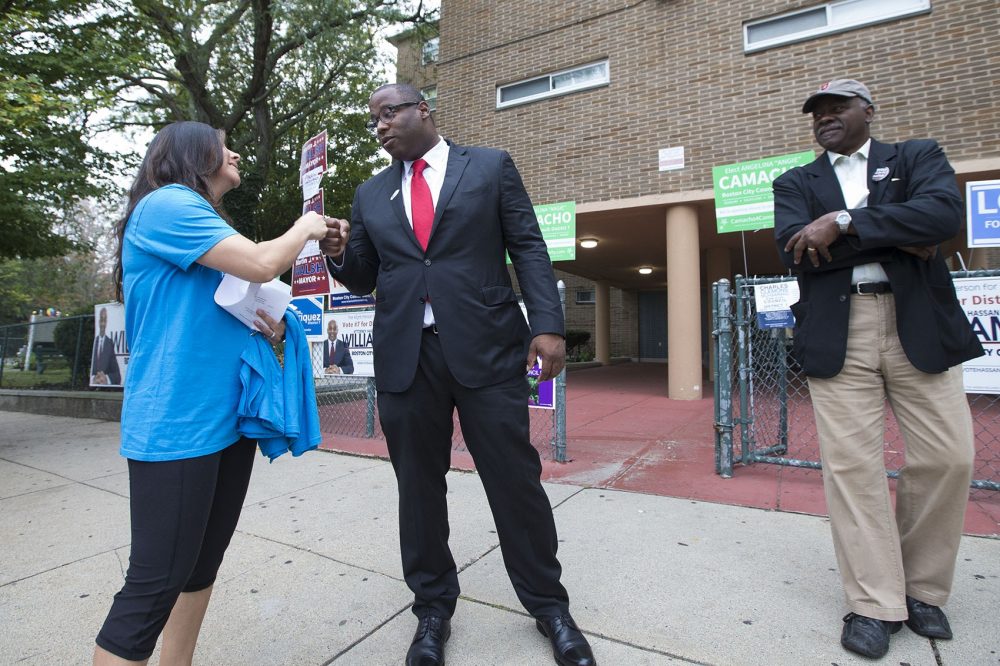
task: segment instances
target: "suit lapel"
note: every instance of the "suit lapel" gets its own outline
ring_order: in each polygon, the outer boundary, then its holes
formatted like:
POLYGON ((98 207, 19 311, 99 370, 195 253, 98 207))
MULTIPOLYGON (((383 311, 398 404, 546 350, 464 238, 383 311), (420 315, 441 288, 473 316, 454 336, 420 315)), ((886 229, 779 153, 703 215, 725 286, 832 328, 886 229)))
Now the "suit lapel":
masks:
POLYGON ((465 169, 469 162, 468 154, 465 148, 450 143, 449 156, 444 179, 435 208, 435 214, 428 246, 429 247, 438 228, 443 212, 455 191, 465 169))
POLYGON ((869 182, 869 192, 868 205, 875 205, 881 203, 887 192, 888 186, 892 179, 893 169, 895 165, 896 153, 895 146, 878 142, 873 139, 870 146, 867 177, 869 182), (874 174, 880 169, 885 169, 879 180, 874 180, 874 174))
POLYGON ((820 202, 825 212, 836 210, 845 210, 846 206, 841 187, 825 150, 815 161, 803 167, 808 175, 808 184, 814 195, 820 202))
POLYGON ((383 190, 384 196, 389 200, 389 204, 402 227, 404 232, 408 235, 419 248, 419 245, 416 240, 410 223, 406 215, 401 187, 404 166, 402 161, 394 161, 391 167, 384 172, 386 175, 386 181, 383 190))

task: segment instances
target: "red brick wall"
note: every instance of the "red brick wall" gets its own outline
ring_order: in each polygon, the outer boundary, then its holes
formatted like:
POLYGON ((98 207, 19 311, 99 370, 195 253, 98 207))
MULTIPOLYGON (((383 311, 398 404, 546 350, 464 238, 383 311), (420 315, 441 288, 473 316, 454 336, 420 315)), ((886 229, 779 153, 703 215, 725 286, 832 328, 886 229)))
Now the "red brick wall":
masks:
POLYGON ((856 77, 870 85, 879 107, 872 133, 886 142, 925 135, 939 139, 952 160, 1000 155, 1000 48, 1000 11, 995 0, 936 0, 930 13, 746 55, 742 47, 742 23, 818 3, 765 1, 735 2, 672 0, 620 1, 442 0, 438 123, 444 135, 460 143, 505 147, 513 154, 535 203, 574 199, 579 203, 712 187, 711 166, 815 147, 800 103, 820 82, 838 76, 856 77), (495 107, 495 86, 606 58, 610 61, 611 85, 498 111, 495 107), (686 169, 660 173, 656 165, 659 148, 685 146, 686 169))

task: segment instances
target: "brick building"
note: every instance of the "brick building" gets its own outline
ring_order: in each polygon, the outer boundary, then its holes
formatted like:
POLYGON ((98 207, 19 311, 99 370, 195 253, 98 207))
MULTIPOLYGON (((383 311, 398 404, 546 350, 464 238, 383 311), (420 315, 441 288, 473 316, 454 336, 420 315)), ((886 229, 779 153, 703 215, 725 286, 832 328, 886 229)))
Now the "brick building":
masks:
MULTIPOLYGON (((667 359, 670 397, 699 399, 710 333, 709 289, 713 281, 736 274, 781 275, 771 230, 718 234, 711 167, 815 149, 809 118, 799 112, 805 96, 828 78, 851 77, 868 83, 878 108, 871 133, 883 142, 931 136, 941 143, 957 171, 960 182, 1000 178, 1000 50, 996 49, 1000 18, 996 0, 832 0, 727 2, 683 0, 442 0, 439 36, 410 32, 396 37, 399 80, 414 82, 434 96, 440 133, 458 143, 503 147, 513 155, 535 204, 574 200, 577 205, 577 239, 597 239, 595 249, 577 248, 576 260, 554 264, 567 286, 567 327, 590 330, 597 361, 608 362, 615 356, 667 359), (673 168, 661 170, 662 150, 672 148, 673 168)), ((943 250, 961 254, 970 268, 998 265, 991 250, 970 251, 961 237, 943 250)))

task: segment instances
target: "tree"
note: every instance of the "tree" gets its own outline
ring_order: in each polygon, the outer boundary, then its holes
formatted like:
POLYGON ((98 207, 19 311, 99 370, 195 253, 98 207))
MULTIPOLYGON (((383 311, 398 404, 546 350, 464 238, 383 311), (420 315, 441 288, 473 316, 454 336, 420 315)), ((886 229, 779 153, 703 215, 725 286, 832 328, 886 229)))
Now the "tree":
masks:
POLYGON ((335 170, 324 181, 328 214, 347 214, 355 186, 370 175, 377 165, 377 144, 373 135, 363 128, 368 116, 366 102, 381 64, 376 46, 376 34, 390 24, 433 19, 420 2, 404 0, 289 0, 281 3, 270 0, 138 0, 121 15, 117 27, 147 45, 143 61, 122 75, 118 91, 123 98, 132 97, 132 109, 121 117, 122 124, 143 123, 155 126, 180 118, 198 120, 226 131, 232 149, 242 154, 243 185, 229 194, 224 202, 238 230, 256 241, 278 236, 301 213, 301 190, 298 184, 299 148, 306 138, 327 128, 335 170))
POLYGON ((64 313, 91 311, 94 304, 113 300, 109 268, 112 251, 106 223, 109 217, 107 211, 90 203, 84 202, 73 206, 68 215, 74 219, 79 230, 80 244, 87 248, 56 257, 0 260, 0 324, 22 322, 27 320, 32 311, 52 307, 64 313))
POLYGON ((86 0, 6 0, 0 4, 0 118, 0 219, 4 225, 0 240, 0 259, 61 256, 69 251, 85 249, 74 219, 66 213, 81 199, 102 195, 107 186, 93 176, 106 168, 109 156, 87 144, 87 124, 95 110, 111 102, 105 88, 113 70, 120 67, 123 60, 114 49, 129 46, 123 42, 113 44, 102 39, 109 15, 98 10, 97 3, 86 0))

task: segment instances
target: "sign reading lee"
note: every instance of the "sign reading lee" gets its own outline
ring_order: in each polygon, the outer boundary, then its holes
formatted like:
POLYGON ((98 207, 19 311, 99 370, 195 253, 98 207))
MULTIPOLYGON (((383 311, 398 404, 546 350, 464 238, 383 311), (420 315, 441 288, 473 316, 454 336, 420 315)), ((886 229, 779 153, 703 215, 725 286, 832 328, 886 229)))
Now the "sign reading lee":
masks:
POLYGON ((722 233, 772 228, 774 223, 772 182, 786 171, 796 166, 807 164, 816 158, 812 150, 798 153, 769 157, 757 160, 713 167, 713 176, 718 234, 722 233))
POLYGON ((967 182, 966 189, 968 236, 968 244, 969 248, 982 247, 1000 247, 1000 180, 967 182))

